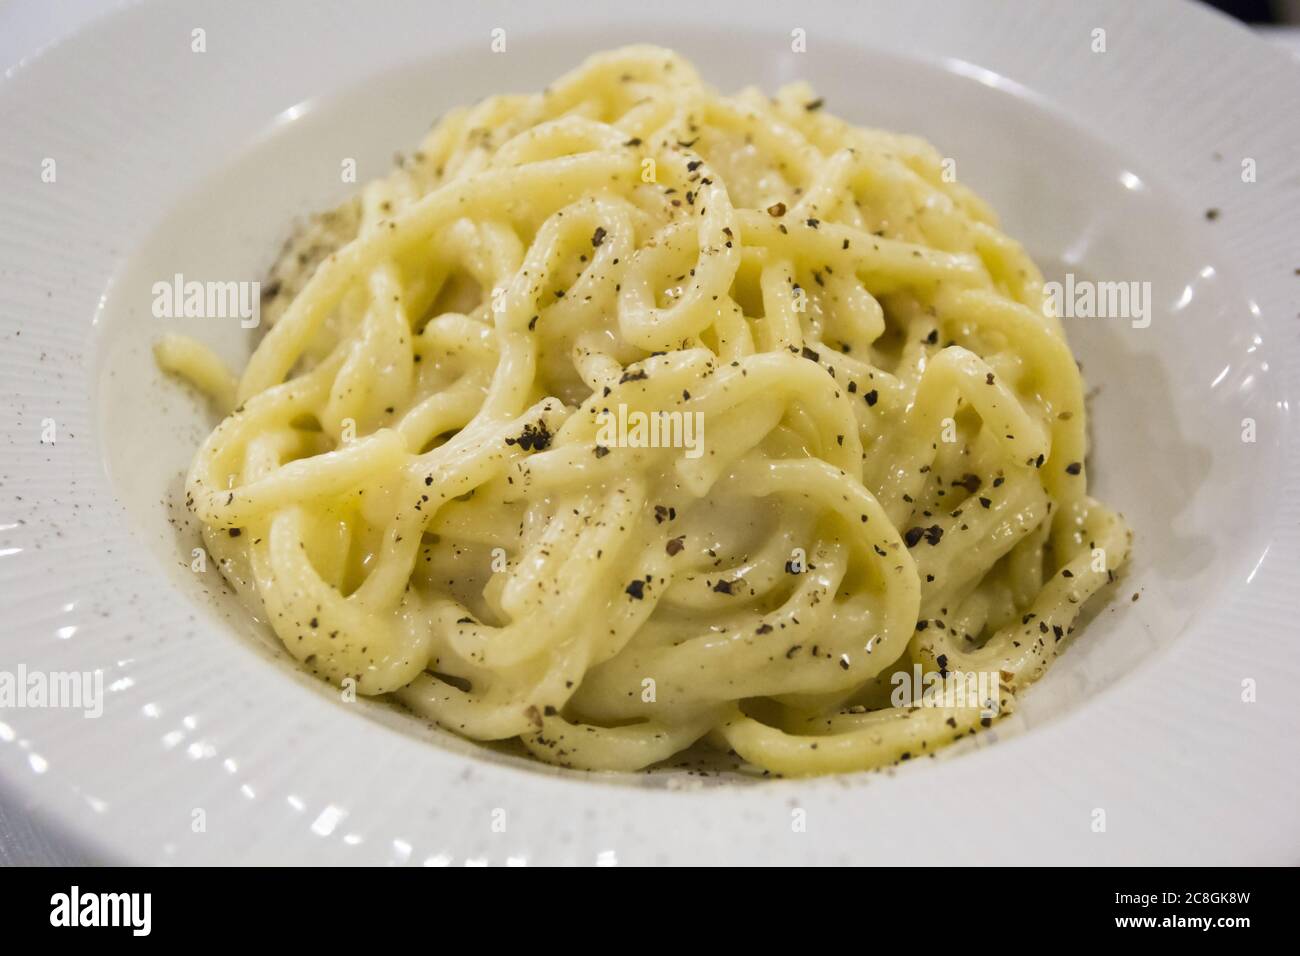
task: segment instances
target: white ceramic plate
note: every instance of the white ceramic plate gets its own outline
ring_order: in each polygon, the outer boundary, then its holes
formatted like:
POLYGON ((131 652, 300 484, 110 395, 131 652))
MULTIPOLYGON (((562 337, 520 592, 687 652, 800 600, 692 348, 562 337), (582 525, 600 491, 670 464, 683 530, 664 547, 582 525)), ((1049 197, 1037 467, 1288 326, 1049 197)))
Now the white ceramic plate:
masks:
POLYGON ((104 859, 149 862, 848 862, 886 864, 1045 862, 1296 862, 1300 857, 1296 732, 1300 725, 1300 465, 1296 450, 1300 276, 1300 70, 1283 55, 1207 9, 1172 3, 823 4, 661 1, 649 5, 230 2, 139 2, 16 67, 0 85, 0 671, 104 671, 107 694, 101 718, 63 708, 0 710, 0 785, 12 798, 104 859), (154 370, 149 345, 163 331, 194 333, 240 364, 250 341, 236 323, 152 318, 150 285, 167 277, 260 279, 293 218, 342 199, 341 161, 355 158, 361 181, 383 172, 445 108, 497 91, 534 91, 591 52, 638 40, 674 46, 723 89, 807 78, 844 117, 930 137, 1050 274, 1151 283, 1152 323, 1072 318, 1066 327, 1092 387, 1097 494, 1125 510, 1137 530, 1136 556, 1117 601, 1098 614, 1014 717, 962 753, 883 774, 757 785, 671 774, 605 778, 549 769, 457 740, 380 706, 348 705, 292 667, 223 594, 214 572, 194 574, 168 505, 207 422, 202 407, 154 370), (506 52, 490 52, 492 29, 506 30, 506 52), (792 31, 804 31, 807 52, 792 52, 792 31))

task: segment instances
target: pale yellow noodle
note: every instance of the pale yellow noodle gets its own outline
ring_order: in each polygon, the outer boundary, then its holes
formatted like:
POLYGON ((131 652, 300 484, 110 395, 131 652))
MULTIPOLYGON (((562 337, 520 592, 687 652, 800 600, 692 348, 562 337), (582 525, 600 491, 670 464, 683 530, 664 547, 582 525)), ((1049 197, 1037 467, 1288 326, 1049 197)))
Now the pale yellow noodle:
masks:
POLYGON ((158 363, 210 393, 227 416, 196 454, 186 496, 220 565, 298 659, 324 679, 395 699, 452 731, 481 740, 517 738, 537 758, 587 770, 634 770, 662 762, 699 743, 777 775, 856 771, 921 756, 992 723, 1053 660, 1084 606, 1126 560, 1131 536, 1120 518, 1086 495, 1084 388, 1058 319, 1045 306, 1040 273, 979 199, 948 176, 940 155, 921 139, 847 125, 798 83, 768 99, 752 89, 726 98, 703 85, 690 64, 662 48, 632 47, 596 56, 537 96, 498 96, 444 117, 412 158, 322 223, 311 266, 266 312, 276 319, 237 382, 205 347, 170 335, 156 346, 158 363), (914 699, 891 703, 890 688, 916 666, 924 675, 993 672, 999 689, 977 707, 914 699), (620 411, 628 422, 660 422, 672 442, 610 430, 620 411))

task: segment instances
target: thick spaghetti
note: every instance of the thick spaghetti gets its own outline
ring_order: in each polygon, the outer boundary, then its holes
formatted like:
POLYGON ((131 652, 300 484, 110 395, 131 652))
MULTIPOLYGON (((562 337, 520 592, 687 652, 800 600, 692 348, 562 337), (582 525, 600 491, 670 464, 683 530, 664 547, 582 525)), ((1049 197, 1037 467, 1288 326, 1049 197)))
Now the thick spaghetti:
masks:
POLYGON ((313 228, 276 266, 275 321, 237 382, 201 345, 170 337, 157 346, 159 361, 234 406, 196 454, 186 494, 223 572, 299 661, 327 680, 396 699, 445 728, 478 740, 516 739, 543 760, 588 769, 643 769, 702 741, 776 774, 809 774, 869 768, 924 755, 987 724, 1051 663, 1085 603, 1127 558, 1130 535, 1121 519, 1086 495, 1084 388, 1058 319, 1045 307, 1040 272, 926 142, 852 126, 828 114, 805 86, 721 97, 703 85, 690 65, 664 49, 634 47, 595 57, 539 95, 495 97, 442 118, 413 157, 313 228), (903 675, 996 674, 996 699, 959 707, 941 696, 890 704, 903 675), (634 437, 652 419, 662 441, 634 437), (699 422, 697 443, 674 439, 699 422))

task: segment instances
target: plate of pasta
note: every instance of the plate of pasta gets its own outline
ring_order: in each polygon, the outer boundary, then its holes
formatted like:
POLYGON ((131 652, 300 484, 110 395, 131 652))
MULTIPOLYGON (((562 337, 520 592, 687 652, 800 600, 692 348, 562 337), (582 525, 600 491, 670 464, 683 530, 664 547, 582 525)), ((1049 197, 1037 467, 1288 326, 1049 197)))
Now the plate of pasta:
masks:
POLYGON ((856 8, 665 4, 633 15, 478 5, 451 25, 419 3, 382 3, 371 17, 344 3, 203 9, 133 4, 9 73, 0 100, 20 135, 2 150, 0 204, 19 226, 0 331, 15 378, 0 571, 13 664, 0 714, 0 781, 96 855, 143 862, 457 863, 1286 862, 1300 846, 1286 731, 1294 725, 1296 514, 1296 185, 1284 172, 1300 132, 1281 95, 1244 116, 1228 105, 1258 89, 1300 89, 1300 70, 1212 13, 1173 3, 1035 12, 1031 4, 954 4, 939 18, 897 3, 856 8), (107 102, 149 111, 129 140, 95 117, 107 102), (158 78, 114 72, 111 61, 148 48, 158 78))

